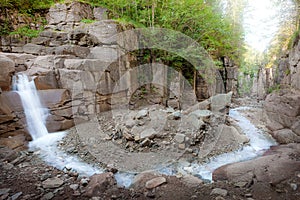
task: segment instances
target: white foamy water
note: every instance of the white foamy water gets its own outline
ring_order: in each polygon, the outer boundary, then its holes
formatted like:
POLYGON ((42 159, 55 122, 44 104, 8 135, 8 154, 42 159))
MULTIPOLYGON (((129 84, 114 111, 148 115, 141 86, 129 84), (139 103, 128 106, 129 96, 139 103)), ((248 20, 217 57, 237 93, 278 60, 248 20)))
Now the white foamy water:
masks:
POLYGON ((35 85, 34 80, 29 80, 27 76, 23 74, 19 74, 13 78, 13 88, 20 96, 26 118, 27 126, 29 132, 33 140, 33 141, 29 143, 29 148, 37 152, 47 164, 51 165, 61 170, 65 168, 70 169, 77 172, 82 175, 90 176, 97 173, 102 173, 103 170, 92 166, 79 160, 77 157, 71 156, 63 152, 57 148, 57 144, 66 134, 66 132, 49 133, 45 125, 48 114, 48 109, 42 106, 35 85))
POLYGON ((22 74, 18 74, 17 77, 13 77, 13 89, 18 92, 19 95, 21 99, 24 111, 26 117, 27 127, 30 134, 33 140, 35 140, 41 137, 48 135, 48 133, 47 129, 45 125, 46 119, 48 115, 48 110, 42 107, 36 88, 34 81, 34 80, 29 81, 28 77, 26 75, 22 74))
POLYGON ((240 149, 236 151, 223 154, 210 159, 207 163, 201 165, 193 163, 191 166, 184 167, 184 166, 179 169, 179 171, 183 170, 189 173, 199 176, 203 179, 207 180, 212 181, 212 174, 214 170, 224 165, 232 163, 239 162, 252 159, 261 155, 268 149, 272 146, 276 144, 275 140, 270 136, 266 134, 261 130, 257 128, 246 118, 239 113, 239 110, 250 109, 246 107, 241 107, 239 108, 230 110, 230 116, 237 121, 238 124, 244 133, 250 140, 249 145, 244 146, 240 149))

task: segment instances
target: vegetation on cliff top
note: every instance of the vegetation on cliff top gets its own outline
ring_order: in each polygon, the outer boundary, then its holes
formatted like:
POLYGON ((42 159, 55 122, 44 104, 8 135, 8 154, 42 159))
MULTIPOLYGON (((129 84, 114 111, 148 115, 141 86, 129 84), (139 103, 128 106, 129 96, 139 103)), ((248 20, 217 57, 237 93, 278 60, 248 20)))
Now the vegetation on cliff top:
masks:
MULTIPOLYGON (((226 56, 230 57, 237 62, 240 60, 243 38, 243 33, 241 27, 236 24, 229 15, 222 13, 222 9, 219 0, 206 1, 202 0, 188 0, 184 1, 178 0, 134 0, 130 1, 126 0, 118 0, 114 1, 108 0, 80 0, 80 2, 88 3, 94 6, 102 6, 110 9, 110 17, 119 20, 120 22, 133 24, 136 27, 158 27, 172 29, 184 33, 199 43, 216 59, 226 56)), ((4 15, 8 9, 16 9, 20 13, 28 15, 33 15, 38 12, 43 12, 52 5, 59 2, 69 3, 74 1, 52 0, 1 0, 0 5, 1 11, 4 15)), ((14 31, 6 27, 6 31, 2 31, 3 34, 14 31)), ((0 22, 5 26, 5 22, 0 22)))

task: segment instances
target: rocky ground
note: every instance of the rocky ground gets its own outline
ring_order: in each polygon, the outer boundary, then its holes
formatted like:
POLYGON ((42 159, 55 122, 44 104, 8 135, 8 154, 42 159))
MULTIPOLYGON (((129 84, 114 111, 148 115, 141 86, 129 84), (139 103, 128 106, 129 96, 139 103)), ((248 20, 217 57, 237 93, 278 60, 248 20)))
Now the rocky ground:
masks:
MULTIPOLYGON (((282 151, 282 157, 287 154, 293 163, 294 169, 290 170, 288 162, 285 162, 287 167, 283 170, 282 165, 277 165, 274 163, 273 167, 265 168, 265 172, 260 171, 253 174, 257 177, 252 177, 249 182, 239 177, 248 177, 242 174, 232 180, 221 172, 217 173, 221 181, 216 181, 213 183, 206 183, 197 178, 188 175, 182 176, 168 176, 157 174, 153 171, 143 172, 136 177, 132 186, 128 189, 117 186, 116 181, 113 176, 114 170, 109 170, 105 173, 87 178, 78 176, 78 174, 65 170, 62 171, 46 165, 35 153, 28 150, 20 151, 16 152, 5 147, 0 148, 1 169, 0 178, 0 198, 3 199, 216 199, 220 200, 225 199, 300 199, 300 188, 299 145, 295 144, 287 147, 274 148, 265 154, 270 155, 277 156, 276 152, 282 151), (278 174, 288 174, 289 176, 280 179, 278 174), (267 179, 261 174, 266 174, 274 179, 267 179), (281 149, 289 149, 289 151, 285 151, 281 149)), ((250 111, 246 111, 245 116, 249 117, 254 122, 258 122, 256 116, 261 112, 259 104, 255 103, 250 111)), ((92 161, 93 156, 89 154, 84 154, 76 153, 76 149, 69 149, 68 151, 81 157, 87 161, 92 161)), ((280 160, 280 157, 261 157, 262 160, 271 163, 275 160, 280 160)), ((230 169, 232 168, 239 172, 233 167, 237 165, 229 165, 227 176, 230 176, 230 169)), ((248 166, 257 166, 255 160, 251 163, 247 163, 248 166)), ((241 102, 236 102, 236 105, 241 105, 241 102)), ((256 125, 263 126, 262 122, 256 125)), ((239 168, 243 169, 243 165, 239 168)))

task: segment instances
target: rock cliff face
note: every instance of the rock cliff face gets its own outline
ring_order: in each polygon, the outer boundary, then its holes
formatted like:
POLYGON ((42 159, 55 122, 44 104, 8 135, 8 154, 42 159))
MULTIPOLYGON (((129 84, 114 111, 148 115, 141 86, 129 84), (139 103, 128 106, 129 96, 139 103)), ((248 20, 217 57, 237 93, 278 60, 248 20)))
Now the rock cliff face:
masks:
MULTIPOLYGON (((0 64, 1 68, 0 77, 0 86, 2 93, 0 97, 0 135, 4 137, 12 136, 19 132, 26 134, 24 116, 18 96, 15 92, 10 92, 12 76, 17 73, 21 72, 33 77, 42 100, 51 112, 46 123, 49 131, 63 130, 72 127, 77 122, 87 121, 91 119, 98 113, 109 110, 115 106, 132 104, 132 97, 139 88, 145 84, 148 80, 143 80, 144 68, 138 68, 137 58, 129 54, 133 47, 139 48, 138 35, 118 34, 124 28, 116 22, 108 19, 106 9, 98 7, 94 8, 86 4, 76 2, 69 4, 56 4, 49 11, 47 15, 48 24, 38 37, 32 39, 13 36, 1 37, 0 48, 0 64), (93 19, 92 23, 84 23, 82 19, 93 19)), ((184 83, 178 72, 172 75, 173 79, 169 80, 170 75, 167 68, 150 66, 151 81, 163 87, 157 87, 158 94, 152 102, 178 108, 183 106, 180 101, 188 97, 187 104, 195 103, 197 97, 189 95, 195 90, 184 86, 185 94, 181 88, 184 83), (166 92, 165 84, 169 84, 172 91, 166 92)), ((206 88, 213 88, 203 80, 200 85, 195 86, 198 95, 208 98, 217 92, 224 92, 221 82, 210 91, 206 88)))
POLYGON ((287 143, 300 142, 300 41, 298 41, 295 46, 291 49, 289 53, 281 58, 276 75, 274 79, 275 84, 280 85, 280 91, 275 91, 266 97, 265 108, 266 113, 268 117, 268 128, 272 131, 272 135, 277 139, 279 143, 287 143))

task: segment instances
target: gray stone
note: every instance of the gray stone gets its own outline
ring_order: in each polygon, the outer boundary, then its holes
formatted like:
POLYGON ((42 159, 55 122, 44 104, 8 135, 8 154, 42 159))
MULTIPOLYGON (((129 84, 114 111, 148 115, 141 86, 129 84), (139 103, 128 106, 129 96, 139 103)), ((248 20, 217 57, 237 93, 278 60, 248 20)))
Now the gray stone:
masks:
POLYGON ((162 185, 162 184, 167 182, 166 178, 162 177, 157 177, 155 178, 150 180, 146 182, 145 187, 148 189, 152 189, 157 187, 161 185, 162 185))
POLYGON ((200 119, 198 119, 196 115, 192 114, 190 114, 187 119, 187 123, 191 125, 192 125, 192 127, 196 130, 198 130, 206 124, 200 119))
POLYGON ((150 129, 146 129, 140 133, 140 137, 138 138, 141 140, 146 138, 153 139, 156 135, 156 131, 152 128, 148 128, 150 129))
POLYGON ((190 115, 194 115, 199 119, 200 119, 205 122, 209 122, 210 118, 213 114, 211 111, 207 110, 196 110, 192 112, 191 111, 190 115))
POLYGON ((131 128, 135 126, 136 125, 136 121, 131 119, 130 119, 125 122, 125 126, 128 128, 131 128))
POLYGON ((73 190, 77 190, 79 187, 79 185, 77 184, 71 184, 69 187, 73 190))
POLYGON ((49 200, 53 198, 54 196, 55 195, 51 192, 48 192, 48 193, 44 195, 41 199, 44 200, 49 200))
POLYGON ((214 188, 210 194, 211 195, 219 195, 224 197, 227 196, 228 192, 227 190, 219 188, 214 188))
POLYGON ((1 188, 0 191, 0 196, 1 196, 10 192, 12 190, 9 188, 1 188))
POLYGON ((149 113, 148 110, 144 109, 145 110, 141 110, 136 114, 135 119, 141 119, 147 116, 148 116, 149 113))
POLYGON ((230 92, 226 94, 220 94, 210 97, 210 101, 211 103, 210 107, 212 112, 224 112, 226 108, 230 106, 232 95, 234 93, 230 92))
POLYGON ((203 182, 201 179, 196 177, 192 175, 187 174, 182 177, 182 181, 185 185, 189 187, 193 187, 195 188, 200 186, 203 182))
POLYGON ((117 183, 114 177, 113 173, 109 172, 108 173, 96 174, 92 176, 91 175, 91 179, 87 187, 86 186, 86 191, 84 195, 88 197, 98 196, 103 195, 103 193, 109 189, 112 189, 117 183))
POLYGON ((47 21, 49 25, 56 25, 60 23, 65 21, 66 20, 67 12, 67 8, 66 4, 60 4, 58 3, 56 4, 50 8, 48 13, 46 17, 47 21))
POLYGON ((43 187, 46 189, 51 188, 49 189, 56 188, 57 188, 61 186, 62 184, 63 186, 64 181, 59 178, 55 177, 54 178, 50 178, 42 182, 43 187))
POLYGON ((16 200, 24 193, 21 192, 19 192, 10 197, 11 200, 16 200))
POLYGON ((88 185, 88 184, 90 180, 89 178, 82 178, 80 181, 81 185, 85 186, 88 185))
POLYGON ((100 21, 103 20, 107 20, 108 18, 107 13, 107 9, 105 8, 99 7, 95 7, 93 10, 94 18, 100 21))
POLYGON ((2 90, 9 90, 10 88, 11 81, 11 77, 13 73, 15 70, 15 64, 12 59, 9 58, 5 56, 1 55, 0 56, 0 66, 1 70, 0 75, 0 88, 2 88, 2 90))
POLYGON ((40 45, 29 43, 27 43, 27 44, 23 46, 23 49, 24 53, 32 54, 37 55, 41 55, 42 51, 45 50, 45 47, 40 45))
POLYGON ((274 131, 272 134, 273 136, 279 143, 284 144, 292 143, 297 142, 295 143, 300 142, 300 136, 296 135, 292 130, 288 129, 281 129, 283 130, 274 131))
POLYGON ((90 54, 88 54, 87 58, 92 59, 99 59, 106 62, 110 62, 117 61, 118 57, 121 56, 121 52, 115 48, 111 47, 94 47, 90 49, 90 54))
POLYGON ((174 138, 177 143, 183 143, 185 140, 185 135, 183 134, 176 134, 174 138))
POLYGON ((300 136, 300 117, 298 117, 298 118, 291 128, 291 130, 299 136, 300 136))
POLYGON ((91 24, 86 27, 93 43, 97 45, 98 44, 112 44, 117 42, 117 38, 116 36, 118 32, 117 29, 117 24, 115 21, 111 20, 101 20, 103 21, 96 22, 92 24, 91 24))
POLYGON ((78 2, 74 2, 69 5, 68 6, 68 11, 66 17, 66 22, 79 22, 83 19, 90 19, 93 17, 92 14, 92 9, 90 5, 78 2))

